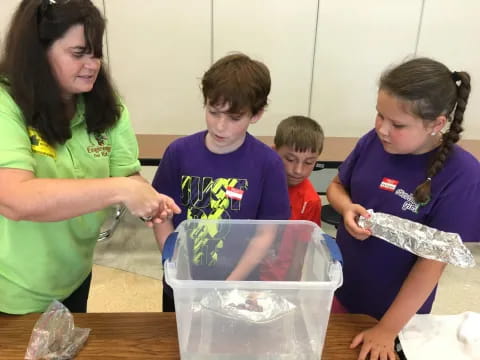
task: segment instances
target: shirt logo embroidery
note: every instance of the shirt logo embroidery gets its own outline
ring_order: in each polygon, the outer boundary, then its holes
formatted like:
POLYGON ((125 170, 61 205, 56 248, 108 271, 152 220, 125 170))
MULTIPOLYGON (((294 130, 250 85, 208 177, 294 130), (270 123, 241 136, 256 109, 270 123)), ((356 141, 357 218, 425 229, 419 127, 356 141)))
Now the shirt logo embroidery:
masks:
POLYGON ((305 211, 308 203, 308 201, 305 201, 302 207, 300 214, 304 214, 305 211))
POLYGON ((379 186, 380 189, 383 190, 387 191, 394 192, 399 182, 400 181, 384 177, 381 182, 379 186))
POLYGON ((395 195, 399 196, 401 198, 405 201, 402 206, 402 210, 405 211, 410 211, 418 215, 418 211, 420 206, 415 200, 412 194, 407 193, 407 192, 402 189, 398 189, 395 191, 395 195))
POLYGON ((100 133, 95 133, 94 135, 95 139, 97 142, 99 146, 104 146, 107 141, 108 141, 108 137, 104 134, 100 133))
POLYGON ((28 127, 28 132, 31 144, 31 148, 34 153, 37 153, 43 155, 48 156, 54 159, 56 158, 56 150, 51 146, 44 140, 42 139, 38 131, 32 128, 33 127, 28 127))
POLYGON ((87 147, 87 152, 92 154, 95 158, 105 157, 109 156, 109 155, 111 151, 111 147, 108 143, 108 138, 105 134, 101 133, 95 133, 94 136, 96 141, 98 145, 92 145, 87 147))

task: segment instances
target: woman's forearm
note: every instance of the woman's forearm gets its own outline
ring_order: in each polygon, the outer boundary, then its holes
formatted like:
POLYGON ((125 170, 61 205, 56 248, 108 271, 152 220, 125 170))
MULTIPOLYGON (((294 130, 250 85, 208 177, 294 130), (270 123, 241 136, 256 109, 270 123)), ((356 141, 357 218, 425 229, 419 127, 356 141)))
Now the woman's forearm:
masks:
POLYGON ((122 187, 126 187, 125 178, 87 179, 44 179, 33 178, 18 182, 13 186, 4 186, 0 193, 0 214, 12 220, 43 221, 60 221, 103 209, 111 205, 122 202, 122 187))

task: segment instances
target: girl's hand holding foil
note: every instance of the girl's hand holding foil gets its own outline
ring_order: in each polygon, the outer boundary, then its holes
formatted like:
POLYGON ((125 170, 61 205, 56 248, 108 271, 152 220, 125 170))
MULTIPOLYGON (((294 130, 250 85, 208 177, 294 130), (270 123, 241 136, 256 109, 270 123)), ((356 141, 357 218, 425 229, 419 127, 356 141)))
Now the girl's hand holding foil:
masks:
POLYGON ((368 218, 370 215, 366 209, 362 205, 352 203, 351 205, 345 208, 342 215, 344 220, 344 224, 346 229, 350 234, 350 235, 359 240, 364 240, 371 236, 372 234, 370 230, 366 228, 362 227, 358 225, 358 220, 360 216, 368 218))

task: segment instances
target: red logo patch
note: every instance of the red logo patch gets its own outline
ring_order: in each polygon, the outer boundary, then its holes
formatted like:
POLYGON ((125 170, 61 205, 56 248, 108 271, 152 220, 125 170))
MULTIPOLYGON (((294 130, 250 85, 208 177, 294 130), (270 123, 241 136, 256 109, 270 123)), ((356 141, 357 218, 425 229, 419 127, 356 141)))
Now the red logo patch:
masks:
POLYGON ((392 192, 394 192, 399 182, 398 180, 394 180, 389 178, 384 177, 381 182, 379 186, 380 189, 392 192))

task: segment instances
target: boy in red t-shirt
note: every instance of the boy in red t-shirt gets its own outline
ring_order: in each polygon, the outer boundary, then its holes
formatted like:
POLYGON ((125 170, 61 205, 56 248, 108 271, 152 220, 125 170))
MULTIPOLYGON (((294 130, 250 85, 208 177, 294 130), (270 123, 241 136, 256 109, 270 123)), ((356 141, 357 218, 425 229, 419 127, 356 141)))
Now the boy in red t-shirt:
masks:
MULTIPOLYGON (((321 126, 315 121, 310 118, 302 116, 292 116, 281 121, 276 130, 274 141, 274 148, 281 157, 285 167, 287 178, 291 212, 290 220, 308 220, 320 224, 321 200, 308 178, 313 170, 318 157, 322 151, 324 136, 321 126)), ((261 269, 260 280, 281 280, 288 281, 299 280, 304 258, 310 235, 297 234, 284 234, 275 254, 265 259, 261 269)))

